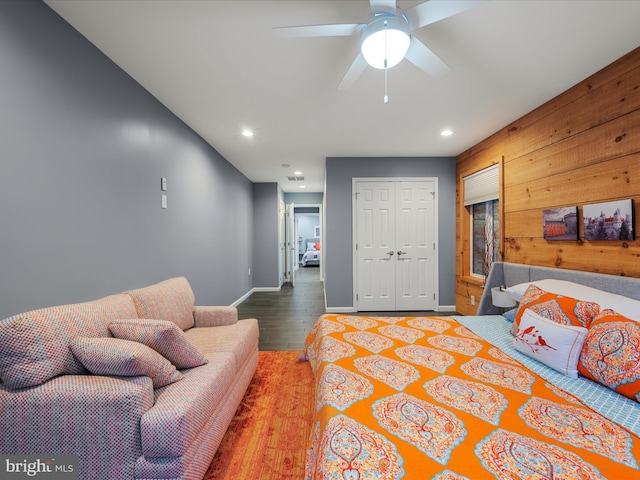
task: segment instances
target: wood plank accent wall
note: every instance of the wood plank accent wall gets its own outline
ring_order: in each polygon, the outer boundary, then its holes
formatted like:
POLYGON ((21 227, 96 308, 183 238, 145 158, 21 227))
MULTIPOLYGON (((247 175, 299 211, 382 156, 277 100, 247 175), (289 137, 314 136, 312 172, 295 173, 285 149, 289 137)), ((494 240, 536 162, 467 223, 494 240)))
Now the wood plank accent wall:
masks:
POLYGON ((463 177, 496 163, 501 163, 500 232, 500 257, 509 262, 640 277, 640 240, 626 241, 585 241, 582 221, 583 205, 632 198, 634 206, 634 230, 636 238, 640 238, 640 95, 640 47, 464 152, 457 157, 456 286, 456 310, 463 315, 474 315, 478 307, 471 302, 472 295, 478 301, 482 293, 482 281, 469 276, 470 250, 470 220, 468 211, 462 204, 463 177), (542 210, 578 205, 579 241, 548 241, 543 238, 542 210))

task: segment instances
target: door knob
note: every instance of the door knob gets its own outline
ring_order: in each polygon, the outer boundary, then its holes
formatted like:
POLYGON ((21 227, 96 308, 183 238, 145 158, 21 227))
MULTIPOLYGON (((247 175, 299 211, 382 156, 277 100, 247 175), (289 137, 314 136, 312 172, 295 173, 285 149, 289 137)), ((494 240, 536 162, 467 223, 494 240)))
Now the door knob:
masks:
POLYGON ((408 253, 400 250, 398 251, 397 250, 397 254, 400 255, 398 256, 408 253))
POLYGON ((391 256, 394 255, 394 251, 391 251, 387 252, 387 254, 391 256))

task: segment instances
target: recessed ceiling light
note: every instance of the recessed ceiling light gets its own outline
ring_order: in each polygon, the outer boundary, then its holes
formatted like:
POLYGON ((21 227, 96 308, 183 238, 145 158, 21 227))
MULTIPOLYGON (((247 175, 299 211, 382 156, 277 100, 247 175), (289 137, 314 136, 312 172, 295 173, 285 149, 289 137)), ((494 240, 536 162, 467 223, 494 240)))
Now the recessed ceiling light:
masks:
POLYGON ((449 129, 446 129, 441 132, 441 136, 449 136, 453 134, 453 131, 449 129))
POLYGON ((302 172, 300 171, 296 171, 295 170, 294 175, 302 175, 302 172))
POLYGON ((252 131, 248 130, 243 130, 242 133, 243 136, 247 137, 251 137, 255 134, 252 131))
POLYGON ((300 187, 298 188, 304 189, 307 187, 304 185, 300 185, 300 187))

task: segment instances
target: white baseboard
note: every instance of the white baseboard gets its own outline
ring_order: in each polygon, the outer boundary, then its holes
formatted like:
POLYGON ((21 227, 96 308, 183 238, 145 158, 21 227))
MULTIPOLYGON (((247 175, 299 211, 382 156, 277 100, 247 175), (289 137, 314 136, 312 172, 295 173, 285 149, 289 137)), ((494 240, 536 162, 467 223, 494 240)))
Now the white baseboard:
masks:
POLYGON ((327 313, 351 313, 356 312, 356 309, 353 307, 325 307, 326 314, 327 313))
POLYGON ((244 295, 230 305, 230 306, 234 307, 238 307, 237 306, 248 298, 250 297, 254 290, 253 289, 249 291, 244 295))
POLYGON ((281 288, 279 287, 254 287, 252 290, 252 292, 277 292, 281 290, 281 288))
MULTIPOLYGON (((352 307, 325 307, 326 313, 353 313, 357 312, 356 308, 351 306, 352 307)), ((434 312, 455 312, 456 310, 455 305, 440 305, 435 308, 434 312)), ((402 312, 399 310, 398 315, 402 316, 402 312)), ((366 315, 366 312, 361 312, 365 315, 366 315)))
POLYGON ((454 305, 441 305, 437 307, 435 311, 440 312, 455 312, 456 310, 456 306, 454 305))
MULTIPOLYGON (((282 289, 278 287, 255 287, 240 298, 231 304, 231 306, 237 306, 249 297, 255 292, 277 292, 282 289)), ((353 313, 357 312, 356 308, 352 306, 346 307, 327 307, 325 303, 325 313, 353 313)), ((438 305, 435 310, 437 312, 456 312, 456 309, 455 305, 438 305)))
POLYGON ((276 292, 280 291, 280 287, 256 287, 253 288, 245 294, 230 305, 230 306, 237 307, 241 303, 251 296, 255 292, 276 292))

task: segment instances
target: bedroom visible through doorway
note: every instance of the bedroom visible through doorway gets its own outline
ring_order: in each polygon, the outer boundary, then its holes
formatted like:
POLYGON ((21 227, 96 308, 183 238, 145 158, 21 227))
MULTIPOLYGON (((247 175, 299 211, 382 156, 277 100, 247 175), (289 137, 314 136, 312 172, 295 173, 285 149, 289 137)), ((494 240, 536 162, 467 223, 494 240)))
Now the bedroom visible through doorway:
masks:
POLYGON ((287 214, 287 256, 287 279, 294 287, 296 283, 296 275, 304 272, 305 280, 309 281, 313 278, 320 282, 322 278, 322 224, 321 205, 307 205, 287 204, 286 208, 287 214))

